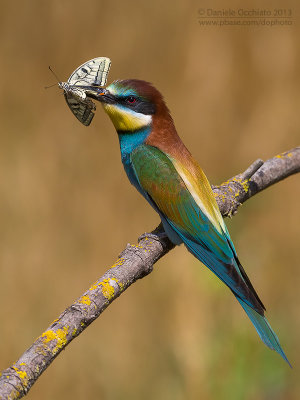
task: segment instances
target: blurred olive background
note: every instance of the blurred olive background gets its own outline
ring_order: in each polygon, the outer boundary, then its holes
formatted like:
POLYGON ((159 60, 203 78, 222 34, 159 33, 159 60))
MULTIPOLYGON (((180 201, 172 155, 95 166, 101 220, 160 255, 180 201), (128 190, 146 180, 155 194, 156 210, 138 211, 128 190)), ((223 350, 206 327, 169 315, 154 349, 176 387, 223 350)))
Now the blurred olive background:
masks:
MULTIPOLYGON (((71 114, 58 87, 45 90, 45 86, 56 82, 48 68, 50 64, 62 81, 66 80, 73 70, 86 61, 97 56, 108 56, 113 60, 109 79, 138 78, 150 81, 163 92, 179 132, 215 185, 245 169, 257 158, 267 159, 299 144, 300 121, 299 112, 299 2, 175 1, 53 1, 26 0, 14 2, 1 2, 0 27, 1 58, 0 208, 0 371, 9 366, 56 317, 111 265, 128 242, 135 243, 139 234, 157 227, 158 217, 128 182, 121 164, 116 132, 99 105, 91 127, 85 128, 71 114), (292 8, 294 25, 281 27, 203 27, 198 24, 198 8, 292 8)), ((300 357, 299 276, 299 176, 295 175, 258 195, 243 206, 235 218, 227 222, 240 258, 268 311, 268 316, 294 368, 290 370, 282 359, 263 345, 244 313, 229 291, 182 247, 175 249, 158 263, 150 276, 136 283, 60 355, 34 386, 28 395, 29 399, 176 399, 300 399, 299 368, 300 357)))

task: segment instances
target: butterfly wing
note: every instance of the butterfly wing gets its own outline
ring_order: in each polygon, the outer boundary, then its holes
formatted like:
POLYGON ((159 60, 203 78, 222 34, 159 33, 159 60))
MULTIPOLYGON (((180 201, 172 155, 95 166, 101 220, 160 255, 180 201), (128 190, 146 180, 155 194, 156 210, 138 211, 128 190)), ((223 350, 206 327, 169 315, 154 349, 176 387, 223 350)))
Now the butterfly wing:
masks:
POLYGON ((68 80, 68 85, 85 86, 105 86, 107 78, 111 63, 110 59, 106 57, 98 57, 93 59, 86 62, 76 69, 71 75, 68 80))
POLYGON ((96 108, 95 104, 90 100, 89 99, 81 100, 76 96, 74 96, 72 89, 68 91, 64 91, 64 94, 67 104, 72 112, 75 116, 83 125, 88 126, 89 126, 94 116, 94 111, 96 108))

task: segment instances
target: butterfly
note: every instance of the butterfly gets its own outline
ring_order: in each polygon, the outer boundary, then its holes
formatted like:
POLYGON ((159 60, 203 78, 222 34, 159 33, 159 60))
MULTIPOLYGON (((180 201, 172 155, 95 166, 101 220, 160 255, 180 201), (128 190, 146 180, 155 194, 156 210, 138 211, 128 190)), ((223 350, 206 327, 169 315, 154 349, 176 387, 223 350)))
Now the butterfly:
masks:
POLYGON ((70 76, 67 82, 59 82, 58 87, 64 90, 64 96, 70 109, 77 119, 85 126, 89 126, 93 118, 96 107, 92 100, 86 97, 86 91, 89 86, 95 87, 102 87, 106 84, 107 78, 111 63, 110 59, 106 57, 98 57, 86 62, 76 69, 70 76))

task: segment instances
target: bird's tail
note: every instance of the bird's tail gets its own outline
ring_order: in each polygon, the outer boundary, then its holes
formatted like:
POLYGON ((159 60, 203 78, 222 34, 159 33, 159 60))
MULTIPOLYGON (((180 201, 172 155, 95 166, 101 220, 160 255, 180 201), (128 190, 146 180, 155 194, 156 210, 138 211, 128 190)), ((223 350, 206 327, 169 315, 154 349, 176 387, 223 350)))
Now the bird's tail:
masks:
POLYGON ((283 350, 280 345, 279 340, 277 336, 271 327, 269 323, 265 317, 261 315, 244 302, 243 300, 236 296, 237 299, 245 311, 252 322, 258 333, 261 339, 270 349, 274 350, 281 355, 284 360, 288 363, 290 367, 292 367, 283 350))

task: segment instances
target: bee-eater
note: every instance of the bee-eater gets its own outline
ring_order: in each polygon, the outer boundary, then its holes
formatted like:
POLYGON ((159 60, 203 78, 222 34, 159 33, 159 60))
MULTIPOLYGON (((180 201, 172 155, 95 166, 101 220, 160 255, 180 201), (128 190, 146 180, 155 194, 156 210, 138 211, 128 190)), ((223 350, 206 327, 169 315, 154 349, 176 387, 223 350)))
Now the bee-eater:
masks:
POLYGON ((212 271, 228 286, 251 320, 263 342, 270 348, 276 351, 289 363, 276 335, 264 315, 265 308, 252 285, 237 256, 234 246, 220 212, 210 185, 203 171, 181 140, 176 131, 173 120, 160 92, 149 83, 141 80, 116 80, 106 88, 89 88, 87 95, 101 102, 105 111, 113 123, 118 134, 123 165, 130 181, 160 216, 165 231, 170 240, 177 245, 183 243, 192 254, 212 271))

